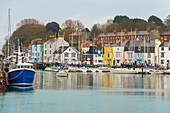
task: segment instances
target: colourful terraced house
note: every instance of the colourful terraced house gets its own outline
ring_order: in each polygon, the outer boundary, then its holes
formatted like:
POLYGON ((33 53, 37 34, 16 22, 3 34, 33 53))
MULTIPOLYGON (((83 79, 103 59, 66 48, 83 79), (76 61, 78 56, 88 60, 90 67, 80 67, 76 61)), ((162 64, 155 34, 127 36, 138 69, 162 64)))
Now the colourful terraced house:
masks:
POLYGON ((109 65, 109 66, 113 65, 113 47, 109 46, 104 46, 104 65, 109 65))

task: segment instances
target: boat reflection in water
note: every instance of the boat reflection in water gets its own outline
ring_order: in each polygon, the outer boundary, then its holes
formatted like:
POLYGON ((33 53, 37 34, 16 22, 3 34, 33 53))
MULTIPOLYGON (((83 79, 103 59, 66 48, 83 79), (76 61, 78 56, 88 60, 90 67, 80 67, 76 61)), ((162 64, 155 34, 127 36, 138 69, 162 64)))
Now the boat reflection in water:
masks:
POLYGON ((23 87, 13 86, 9 86, 8 88, 7 86, 7 91, 12 92, 26 92, 33 91, 34 90, 33 86, 27 87, 23 87))
POLYGON ((58 77, 55 74, 55 72, 50 72, 38 70, 36 74, 35 81, 35 88, 38 89, 47 89, 66 90, 74 90, 78 89, 91 90, 97 89, 95 90, 104 90, 105 93, 109 93, 110 94, 115 93, 119 93, 125 95, 150 95, 159 96, 166 95, 170 96, 170 76, 160 75, 155 75, 157 76, 151 75, 147 75, 143 77, 140 75, 121 74, 101 73, 69 73, 69 74, 68 78, 58 77))

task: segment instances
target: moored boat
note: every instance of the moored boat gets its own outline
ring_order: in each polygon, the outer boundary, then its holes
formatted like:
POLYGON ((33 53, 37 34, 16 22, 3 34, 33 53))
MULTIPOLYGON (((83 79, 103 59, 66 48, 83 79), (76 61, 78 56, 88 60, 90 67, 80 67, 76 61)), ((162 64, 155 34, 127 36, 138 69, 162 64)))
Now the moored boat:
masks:
POLYGON ((59 77, 68 77, 68 73, 67 72, 63 70, 58 70, 60 71, 55 74, 59 77))

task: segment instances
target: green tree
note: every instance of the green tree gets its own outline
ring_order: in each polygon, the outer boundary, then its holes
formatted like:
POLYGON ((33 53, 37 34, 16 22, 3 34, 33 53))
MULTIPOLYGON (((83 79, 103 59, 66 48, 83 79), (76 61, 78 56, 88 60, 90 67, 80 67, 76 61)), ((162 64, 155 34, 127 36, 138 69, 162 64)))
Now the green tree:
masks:
POLYGON ((168 15, 164 22, 168 29, 170 30, 170 15, 168 15))
POLYGON ((113 21, 113 23, 118 23, 119 25, 122 21, 123 20, 128 20, 130 18, 125 15, 125 16, 118 15, 120 16, 116 16, 113 21))
POLYGON ((149 17, 148 22, 150 22, 156 24, 158 26, 163 26, 164 25, 162 20, 159 18, 153 15, 149 17))
POLYGON ((51 22, 47 24, 46 27, 47 31, 53 31, 51 32, 56 33, 57 31, 57 34, 60 28, 60 25, 58 23, 54 22, 51 22))

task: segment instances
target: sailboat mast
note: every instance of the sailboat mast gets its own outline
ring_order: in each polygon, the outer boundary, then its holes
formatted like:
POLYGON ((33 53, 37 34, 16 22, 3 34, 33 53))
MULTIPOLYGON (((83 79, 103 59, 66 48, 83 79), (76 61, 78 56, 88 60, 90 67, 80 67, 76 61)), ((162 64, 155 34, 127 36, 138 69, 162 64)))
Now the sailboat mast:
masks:
POLYGON ((122 53, 122 29, 121 32, 121 64, 123 59, 122 56, 123 56, 122 53))

